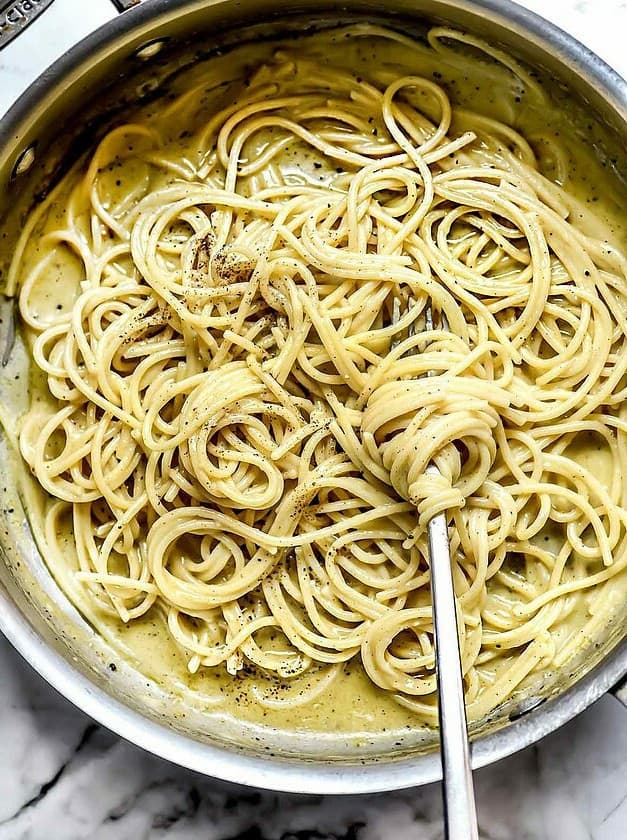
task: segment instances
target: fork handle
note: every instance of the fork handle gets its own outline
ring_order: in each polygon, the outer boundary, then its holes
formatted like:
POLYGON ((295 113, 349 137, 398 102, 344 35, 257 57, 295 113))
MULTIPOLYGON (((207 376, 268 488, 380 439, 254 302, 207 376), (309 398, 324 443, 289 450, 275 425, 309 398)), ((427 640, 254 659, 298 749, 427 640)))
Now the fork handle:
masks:
POLYGON ((443 512, 435 516, 429 523, 428 532, 438 691, 438 703, 443 779, 444 819, 446 840, 479 840, 468 738, 455 601, 446 516, 443 512))

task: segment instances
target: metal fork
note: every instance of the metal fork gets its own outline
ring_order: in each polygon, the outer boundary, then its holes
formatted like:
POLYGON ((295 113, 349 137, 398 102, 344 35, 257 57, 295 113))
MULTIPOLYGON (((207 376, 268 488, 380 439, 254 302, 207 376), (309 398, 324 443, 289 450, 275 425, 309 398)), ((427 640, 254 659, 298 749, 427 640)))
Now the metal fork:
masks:
MULTIPOLYGON (((451 564, 446 513, 442 511, 428 522, 428 538, 435 649, 440 741, 443 778, 445 840, 479 840, 466 717, 455 596, 451 564)), ((434 325, 431 304, 425 308, 425 329, 431 331, 434 325)), ((400 300, 393 298, 392 324, 400 321, 400 300)), ((426 468, 429 472, 438 474, 438 468, 433 463, 426 468)), ((415 334, 415 321, 408 330, 409 335, 415 334)), ((442 316, 442 324, 446 329, 446 322, 442 316)), ((414 305, 410 297, 409 306, 414 305)))

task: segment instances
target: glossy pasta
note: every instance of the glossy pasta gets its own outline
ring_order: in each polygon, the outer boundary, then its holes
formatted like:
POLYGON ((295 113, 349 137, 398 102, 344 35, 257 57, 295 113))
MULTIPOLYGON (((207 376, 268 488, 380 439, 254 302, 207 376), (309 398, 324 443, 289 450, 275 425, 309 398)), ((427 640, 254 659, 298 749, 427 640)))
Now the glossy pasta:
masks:
MULTIPOLYGON (((119 126, 104 137, 73 188, 57 227, 40 228, 60 202, 58 189, 30 216, 12 269, 22 317, 52 398, 34 402, 20 429, 20 450, 42 488, 57 501, 48 508, 45 541, 54 548, 62 519, 71 514, 82 597, 125 623, 158 609, 192 670, 218 666, 295 680, 315 669, 321 692, 345 661, 359 658, 369 678, 430 724, 437 718, 426 527, 434 513, 447 511, 459 608, 462 657, 470 716, 478 719, 512 694, 530 674, 565 662, 576 647, 576 634, 558 634, 593 591, 580 624, 600 622, 612 603, 612 580, 627 564, 626 262, 618 249, 583 232, 577 201, 540 173, 531 144, 511 127, 454 105, 436 79, 373 68, 362 77, 309 56, 305 49, 278 51, 272 60, 227 83, 219 107, 178 146, 164 142, 162 129, 173 122, 190 127, 197 87, 164 104, 157 115, 119 126), (80 262, 82 280, 71 306, 41 315, 35 296, 61 247, 80 262), (607 479, 576 454, 593 441, 612 455, 607 479), (120 162, 133 173, 116 199, 110 183, 120 162), (38 236, 38 258, 27 265, 22 252, 38 236), (424 307, 431 304, 435 326, 427 330, 424 307)), ((428 38, 435 55, 469 44, 507 67, 528 97, 544 97, 536 82, 508 58, 463 34, 434 28, 428 38)), ((361 24, 345 31, 353 38, 387 39, 412 47, 402 35, 361 24)))

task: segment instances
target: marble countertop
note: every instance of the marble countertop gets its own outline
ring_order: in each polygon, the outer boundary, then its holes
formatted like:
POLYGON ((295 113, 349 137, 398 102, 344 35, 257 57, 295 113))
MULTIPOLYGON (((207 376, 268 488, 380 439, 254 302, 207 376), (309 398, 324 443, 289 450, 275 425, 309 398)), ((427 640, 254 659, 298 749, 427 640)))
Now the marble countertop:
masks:
MULTIPOLYGON (((93 722, 55 692, 0 637, 0 840, 265 840, 435 840, 442 837, 440 790, 437 786, 366 797, 293 796, 260 792, 207 779, 158 759, 130 745, 93 722)), ((612 697, 605 697, 574 721, 539 744, 475 774, 481 835, 484 840, 619 840, 627 839, 627 712, 612 697)), ((47 12, 0 55, 0 110, 2 114, 44 66, 114 13, 109 0, 56 0, 47 12)), ((526 0, 525 5, 543 13, 584 42, 626 76, 627 1, 615 0, 526 0)))

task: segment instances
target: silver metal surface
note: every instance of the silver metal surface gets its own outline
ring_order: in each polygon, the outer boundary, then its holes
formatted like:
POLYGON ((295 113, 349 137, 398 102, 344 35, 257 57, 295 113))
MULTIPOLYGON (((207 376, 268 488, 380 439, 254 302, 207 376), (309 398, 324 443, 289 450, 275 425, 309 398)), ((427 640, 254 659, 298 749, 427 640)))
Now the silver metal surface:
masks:
POLYGON ((118 12, 123 12, 137 6, 142 2, 147 2, 150 0, 111 0, 118 12))
POLYGON ((431 519, 428 526, 428 534, 438 690, 438 701, 441 751, 444 782, 444 808, 445 834, 447 840, 478 840, 477 818, 471 767, 457 622, 456 600, 453 585, 446 514, 441 513, 431 519))
MULTIPOLYGON (((0 51, 19 35, 49 7, 54 0, 0 0, 0 51)), ((149 0, 109 0, 114 8, 120 13, 149 0)))
MULTIPOLYGON (((410 745, 400 751, 392 745, 376 756, 357 746, 346 748, 337 738, 327 750, 324 734, 311 742, 300 736, 271 758, 256 747, 245 726, 216 725, 210 715, 191 715, 170 696, 149 691, 136 675, 108 671, 105 646, 71 607, 45 569, 25 522, 8 520, 0 512, 0 629, 39 673, 77 706, 112 730, 148 750, 194 770, 239 783, 280 790, 316 793, 362 793, 407 787, 441 779, 440 759, 432 743, 410 745)), ((315 17, 339 14, 332 0, 240 0, 151 0, 115 18, 67 53, 34 83, 0 123, 0 215, 5 233, 21 220, 12 216, 12 206, 24 195, 36 200, 44 173, 35 165, 12 184, 11 173, 25 149, 37 142, 37 161, 41 161, 66 139, 57 126, 71 124, 70 117, 78 109, 94 108, 107 84, 130 75, 138 50, 152 41, 169 37, 172 42, 195 35, 206 49, 221 29, 244 26, 247 22, 300 11, 315 17)), ((627 137, 627 84, 608 66, 579 43, 543 19, 505 0, 421 0, 387 0, 384 10, 386 22, 400 25, 398 16, 444 21, 477 32, 551 75, 616 137, 624 144, 627 137)), ((624 626, 616 627, 601 650, 592 652, 542 691, 547 700, 526 712, 520 701, 473 728, 472 764, 475 768, 491 763, 536 741, 571 719, 624 678, 627 671, 627 648, 624 626)), ((16 511, 23 512, 7 438, 0 439, 0 470, 16 511)), ((382 14, 380 0, 351 0, 341 8, 374 16, 382 14)), ((9 256, 10 237, 0 241, 0 263, 9 256)), ((19 362, 20 347, 16 345, 6 369, 19 362)))
POLYGON ((51 4, 54 0, 9 0, 5 2, 0 1, 0 50, 6 46, 23 31, 51 4))
POLYGON ((622 680, 610 689, 611 693, 627 708, 627 675, 622 680))

